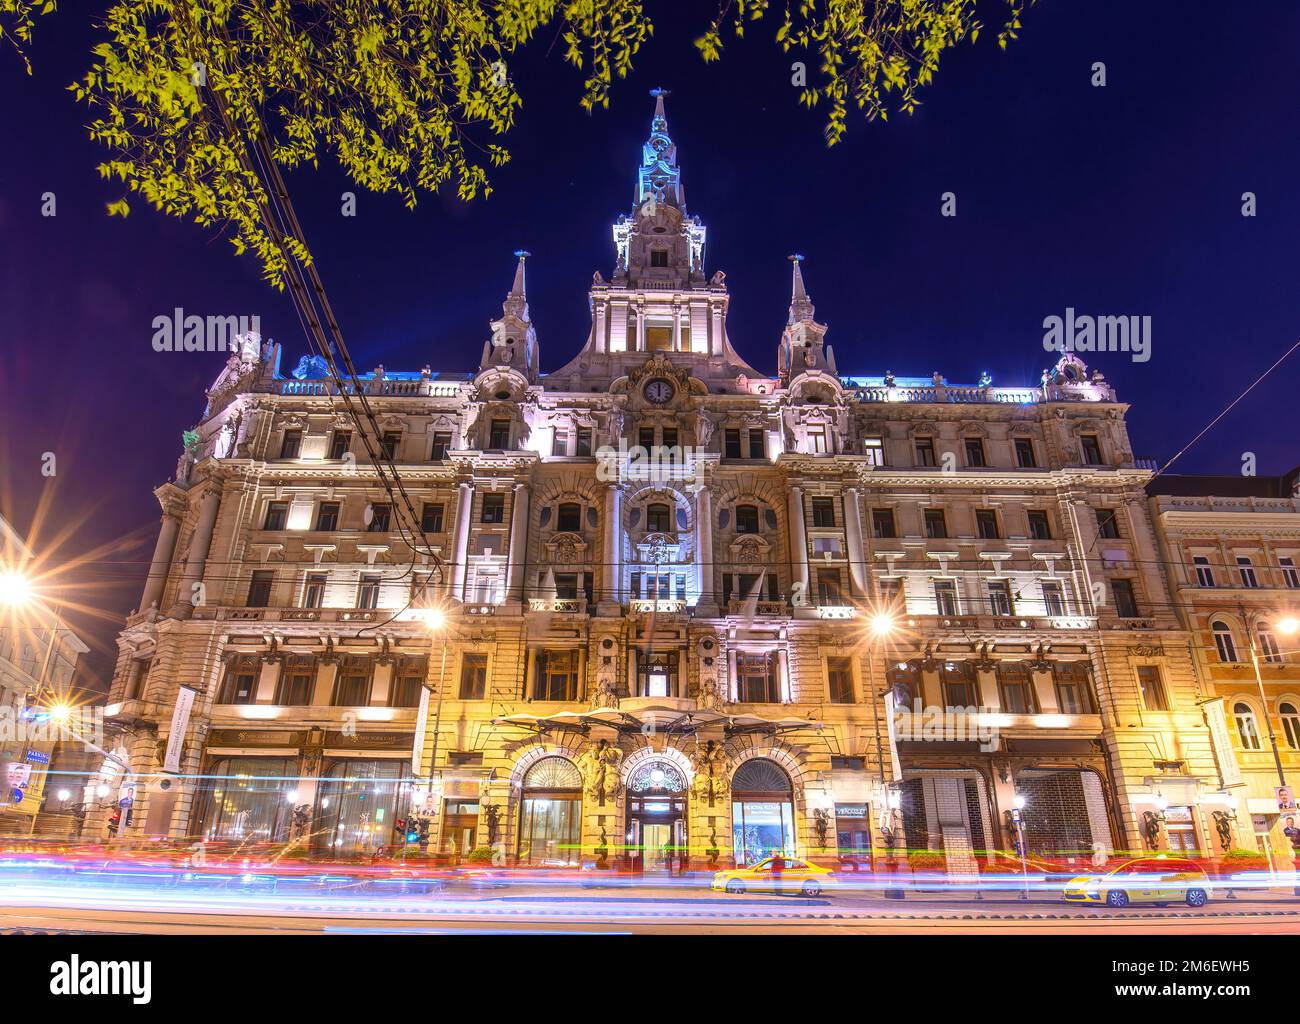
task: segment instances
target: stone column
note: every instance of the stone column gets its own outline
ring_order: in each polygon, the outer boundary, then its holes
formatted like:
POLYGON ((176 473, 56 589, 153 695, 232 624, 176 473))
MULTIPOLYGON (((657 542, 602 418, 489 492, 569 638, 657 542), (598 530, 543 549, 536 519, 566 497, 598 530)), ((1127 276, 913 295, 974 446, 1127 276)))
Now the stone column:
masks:
POLYGON ((672 347, 674 352, 681 352, 681 310, 679 304, 674 303, 672 307, 673 313, 673 324, 672 347))
POLYGON ((699 593, 696 608, 697 615, 714 616, 719 614, 714 592, 715 569, 713 543, 713 515, 710 489, 707 483, 699 490, 697 498, 696 547, 699 593))
POLYGON ((636 351, 645 351, 646 347, 646 315, 644 305, 638 304, 635 311, 636 319, 636 351))
POLYGON ((790 521, 789 531, 794 582, 802 584, 805 602, 812 603, 812 596, 809 590, 809 563, 805 527, 802 488, 791 486, 788 493, 788 513, 790 521))
POLYGON ((525 589, 522 573, 522 569, 526 556, 530 494, 529 487, 525 482, 515 483, 509 539, 505 588, 505 599, 507 603, 515 600, 524 601, 525 589), (518 584, 519 594, 514 593, 518 584))
POLYGON ((153 606, 161 601, 168 576, 171 568, 175 547, 181 524, 179 515, 170 508, 162 515, 160 531, 153 554, 149 571, 139 608, 141 612, 147 611, 153 606))
POLYGON ((738 655, 735 648, 728 648, 728 674, 725 683, 725 692, 728 700, 738 700, 739 696, 737 682, 738 655))
POLYGON ((468 481, 463 481, 458 484, 459 489, 453 547, 453 565, 450 598, 463 601, 467 571, 470 530, 470 520, 473 498, 473 484, 468 481))
POLYGON ((777 648, 778 673, 778 682, 781 689, 782 703, 788 703, 793 700, 792 685, 789 666, 789 654, 785 647, 777 648))
POLYGON ((618 614, 621 604, 621 505, 619 485, 614 482, 606 485, 605 517, 604 568, 601 592, 597 610, 600 615, 618 614))
POLYGON ((221 500, 221 489, 219 481, 209 481, 208 488, 200 500, 199 516, 191 538, 185 569, 178 588, 174 610, 181 617, 187 617, 193 614, 194 604, 194 586, 202 581, 221 500))
POLYGON ((859 493, 856 487, 850 487, 845 490, 845 520, 850 576, 854 588, 858 596, 865 597, 868 593, 868 586, 860 511, 859 493))

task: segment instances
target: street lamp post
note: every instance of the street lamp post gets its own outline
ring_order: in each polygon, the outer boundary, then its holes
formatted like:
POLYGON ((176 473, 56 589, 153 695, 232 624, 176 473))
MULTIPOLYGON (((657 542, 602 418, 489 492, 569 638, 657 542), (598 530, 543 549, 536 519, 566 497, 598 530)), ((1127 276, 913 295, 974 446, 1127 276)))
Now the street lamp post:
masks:
MULTIPOLYGON (((1261 707, 1267 730, 1280 787, 1287 785, 1278 745, 1260 668, 1258 653, 1254 638, 1254 633, 1245 609, 1243 605, 1239 605, 1239 611, 1246 634, 1253 670, 1261 703, 1261 707)), ((1293 627, 1288 632, 1295 631, 1293 627)))
POLYGON ((1019 899, 1028 900, 1028 884, 1026 848, 1023 825, 1023 809, 1027 800, 1023 794, 1015 793, 1013 800, 1013 810, 1012 815, 1017 833, 1017 839, 1022 869, 1022 889, 1019 899))

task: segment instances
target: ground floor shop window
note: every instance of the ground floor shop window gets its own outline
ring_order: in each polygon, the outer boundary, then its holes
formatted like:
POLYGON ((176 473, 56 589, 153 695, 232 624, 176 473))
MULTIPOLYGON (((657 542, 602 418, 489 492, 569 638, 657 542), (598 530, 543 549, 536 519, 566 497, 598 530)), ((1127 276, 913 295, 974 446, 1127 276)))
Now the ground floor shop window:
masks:
POLYGON ((835 807, 835 819, 837 850, 839 859, 856 868, 866 869, 870 867, 871 857, 871 843, 870 824, 866 803, 845 804, 837 803, 835 807))
POLYGON ((793 787, 789 777, 777 763, 765 758, 752 758, 738 768, 732 782, 733 855, 738 866, 753 864, 776 852, 792 858, 796 855, 793 804, 793 787))
POLYGON ((260 842, 275 843, 287 841, 297 785, 297 760, 277 758, 239 757, 222 759, 213 763, 201 778, 197 805, 199 809, 199 832, 206 841, 223 842, 260 842))
POLYGON ((1100 776, 1091 771, 1064 769, 1034 768, 1019 773, 1016 778, 1017 792, 1024 797, 1023 830, 1028 852, 1052 859, 1088 858, 1093 854, 1098 846, 1107 851, 1111 848, 1109 821, 1100 776))
POLYGON ((552 756, 541 758, 530 768, 524 778, 519 831, 518 858, 521 864, 555 866, 576 865, 579 859, 581 836, 581 797, 582 777, 576 766, 565 757, 552 756))
POLYGON ((1192 808, 1188 806, 1169 806, 1165 813, 1165 821, 1168 844, 1170 851, 1188 855, 1195 855, 1200 848, 1196 833, 1192 808))
POLYGON ((315 852, 342 856, 369 856, 388 846, 404 841, 394 833, 394 823, 410 809, 413 799, 412 781, 406 777, 405 769, 410 765, 407 760, 347 760, 330 762, 319 784, 313 832, 315 852))

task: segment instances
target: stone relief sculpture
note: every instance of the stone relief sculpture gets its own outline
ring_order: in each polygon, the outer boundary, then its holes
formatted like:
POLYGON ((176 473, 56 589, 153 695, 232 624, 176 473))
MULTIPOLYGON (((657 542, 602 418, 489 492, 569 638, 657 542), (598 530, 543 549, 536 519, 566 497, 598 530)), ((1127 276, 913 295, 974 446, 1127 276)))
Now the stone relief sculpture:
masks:
POLYGON ((729 788, 727 776, 727 758, 724 748, 717 741, 709 740, 691 756, 694 772, 692 787, 693 794, 698 800, 707 801, 709 806, 714 806, 717 801, 725 798, 729 788))
POLYGON ((596 686, 591 698, 591 705, 592 709, 603 708, 617 708, 619 700, 617 689, 616 671, 614 658, 606 656, 598 670, 596 686))
POLYGON ((581 757, 579 765, 586 780, 585 794, 598 801, 600 806, 604 806, 607 801, 615 800, 621 790, 621 784, 619 778, 619 768, 624 752, 603 738, 597 745, 588 749, 581 757))

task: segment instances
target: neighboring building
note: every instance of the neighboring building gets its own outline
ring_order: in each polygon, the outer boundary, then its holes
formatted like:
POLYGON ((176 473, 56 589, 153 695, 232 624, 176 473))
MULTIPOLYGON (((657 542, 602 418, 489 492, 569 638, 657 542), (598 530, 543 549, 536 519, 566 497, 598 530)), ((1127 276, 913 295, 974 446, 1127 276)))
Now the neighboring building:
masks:
POLYGON ((1278 867, 1291 868, 1292 845, 1283 834, 1287 815, 1278 809, 1279 770, 1271 741, 1276 740, 1284 779, 1290 788, 1300 783, 1300 635, 1286 635, 1278 624, 1300 616, 1300 472, 1299 468, 1281 478, 1247 477, 1159 476, 1149 485, 1152 513, 1160 531, 1178 611, 1188 632, 1198 671, 1199 694, 1218 744, 1217 754, 1228 798, 1211 811, 1239 845, 1264 851, 1278 867))
POLYGON ((661 95, 636 175, 633 208, 614 223, 615 272, 590 284, 591 334, 570 363, 544 375, 526 296, 524 254, 475 374, 376 371, 364 377, 370 444, 395 462, 418 523, 380 483, 349 406, 317 359, 282 377, 279 346, 249 337, 215 383, 173 481, 158 488, 163 523, 140 611, 127 619, 108 709, 136 797, 126 835, 284 840, 298 836, 321 852, 357 853, 393 841, 392 822, 419 804, 440 850, 497 846, 506 857, 536 864, 628 856, 652 870, 682 859, 747 860, 776 847, 801 856, 868 856, 892 846, 944 848, 953 871, 971 870, 976 852, 1013 847, 1010 809, 1020 793, 1031 851, 1141 849, 1144 814, 1170 793, 1192 810, 1174 842, 1211 848, 1200 800, 1216 764, 1201 721, 1192 661, 1169 595, 1143 490, 1152 473, 1133 458, 1121 404, 1101 375, 1066 355, 1033 386, 951 385, 941 376, 841 375, 795 259, 789 319, 773 342, 776 374, 753 369, 731 344, 725 275, 704 270, 705 225, 688 211, 661 95), (887 730, 886 686, 910 707, 955 708, 944 724, 901 712, 887 730), (417 606, 431 599, 452 605, 446 630, 431 638, 417 606), (886 640, 873 639, 871 609, 895 609, 898 629, 886 640))
MULTIPOLYGON (((57 771, 58 749, 67 745, 58 739, 58 730, 42 721, 54 696, 67 699, 74 689, 73 681, 79 657, 89 650, 83 641, 62 622, 60 615, 38 599, 14 609, 0 605, 0 836, 29 834, 46 831, 42 804, 49 804, 50 788, 59 786, 58 777, 51 781, 51 768, 57 771)), ((6 571, 18 571, 35 561, 27 545, 7 521, 0 517, 0 566, 6 571)), ((82 786, 74 784, 72 788, 79 796, 82 786)))

